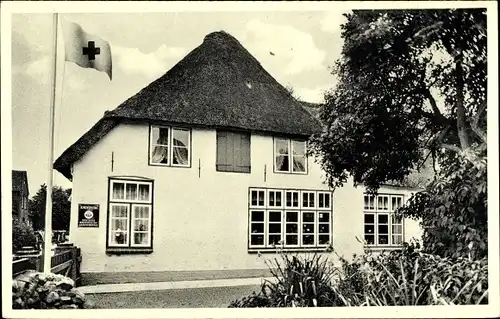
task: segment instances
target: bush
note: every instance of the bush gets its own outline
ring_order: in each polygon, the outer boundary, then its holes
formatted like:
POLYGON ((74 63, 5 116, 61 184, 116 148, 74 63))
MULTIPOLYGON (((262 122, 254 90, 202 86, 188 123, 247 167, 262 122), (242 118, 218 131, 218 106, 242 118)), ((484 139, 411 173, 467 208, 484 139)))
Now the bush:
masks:
POLYGON ((25 223, 21 221, 17 218, 13 217, 12 222, 12 248, 13 254, 19 250, 24 246, 36 246, 37 241, 36 238, 35 233, 32 227, 25 223))
POLYGON ((14 309, 79 309, 92 307, 86 301, 84 294, 74 288, 74 281, 70 278, 60 275, 50 273, 50 274, 32 271, 20 275, 13 280, 12 287, 12 300, 14 309))
POLYGON ((445 305, 488 304, 488 298, 487 259, 475 260, 464 258, 446 258, 424 253, 409 246, 401 251, 395 251, 376 255, 370 254, 355 257, 352 262, 342 260, 343 274, 333 287, 341 306, 370 306, 436 305, 445 305))
POLYGON ((332 286, 332 280, 335 276, 336 268, 331 265, 326 257, 318 254, 306 255, 302 256, 295 254, 279 253, 279 257, 271 259, 265 261, 271 272, 274 280, 265 280, 261 288, 261 292, 257 294, 254 292, 251 296, 242 298, 231 303, 230 307, 301 307, 330 306, 334 297, 332 286))
POLYGON ((266 262, 274 277, 273 281, 264 281, 261 287, 261 292, 232 302, 230 307, 284 307, 375 306, 434 305, 444 305, 488 304, 488 288, 487 259, 473 260, 466 258, 446 258, 421 252, 416 246, 406 244, 402 250, 376 254, 366 254, 354 257, 352 261, 341 258, 341 267, 335 267, 326 256, 312 255, 299 256, 281 253, 281 264, 278 257, 266 262))

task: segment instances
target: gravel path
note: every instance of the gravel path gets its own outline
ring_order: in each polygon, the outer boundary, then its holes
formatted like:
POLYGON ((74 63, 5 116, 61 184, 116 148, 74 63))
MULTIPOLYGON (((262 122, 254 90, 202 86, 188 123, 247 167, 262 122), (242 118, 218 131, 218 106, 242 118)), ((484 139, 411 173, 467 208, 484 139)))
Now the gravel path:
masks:
POLYGON ((221 287, 165 290, 129 292, 93 294, 86 294, 87 299, 94 304, 96 309, 116 309, 123 308, 127 309, 138 308, 209 308, 213 307, 218 308, 227 308, 232 300, 249 295, 254 291, 259 291, 260 286, 238 286, 236 287, 221 287))

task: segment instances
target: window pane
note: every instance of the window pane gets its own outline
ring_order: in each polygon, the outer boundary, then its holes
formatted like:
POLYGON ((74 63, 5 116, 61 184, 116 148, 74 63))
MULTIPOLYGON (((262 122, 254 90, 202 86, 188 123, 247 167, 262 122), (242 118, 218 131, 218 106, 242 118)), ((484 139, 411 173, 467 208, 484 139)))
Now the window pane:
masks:
POLYGON ((293 172, 305 172, 305 157, 303 156, 293 156, 293 172))
POLYGON ((320 212, 319 215, 319 219, 318 217, 319 222, 329 222, 330 220, 330 214, 328 213, 324 213, 320 212))
POLYGON ((301 238, 303 238, 303 244, 306 245, 314 245, 314 235, 305 235, 301 238))
POLYGON ((166 128, 152 127, 152 144, 155 145, 165 145, 165 146, 169 144, 169 141, 168 128, 166 128))
POLYGON ((289 222, 297 222, 298 220, 298 212, 286 212, 286 221, 289 222))
POLYGON ((286 233, 289 234, 294 234, 298 233, 298 226, 297 224, 287 223, 286 226, 286 233))
POLYGON ((262 211, 252 211, 251 214, 251 221, 264 221, 264 212, 262 211))
POLYGON ((254 233, 264 233, 264 224, 262 223, 252 223, 251 228, 251 232, 254 233))
POLYGON ((127 183, 126 186, 126 199, 129 200, 136 200, 137 198, 137 184, 131 184, 127 183))
POLYGON ((287 235, 286 237, 285 244, 288 245, 298 245, 298 236, 296 235, 287 235))
POLYGON ((365 224, 364 229, 365 234, 374 234, 375 226, 373 225, 366 225, 365 224))
POLYGON ((281 155, 285 154, 285 155, 289 154, 288 145, 288 140, 280 139, 275 139, 276 147, 276 155, 281 155))
POLYGON ((293 155, 297 155, 304 156, 305 154, 305 145, 306 145, 305 141, 292 141, 292 145, 293 155))
POLYGON ((330 208, 330 194, 324 194, 325 196, 325 206, 323 207, 327 208, 330 208))
POLYGON ((258 191, 259 200, 258 202, 259 206, 263 206, 265 205, 265 201, 264 199, 265 195, 264 191, 258 191))
POLYGON ((374 235, 367 235, 365 234, 364 238, 367 244, 369 245, 373 245, 374 243, 374 235))
POLYGON ((328 235, 319 235, 318 238, 318 243, 319 245, 323 245, 328 244, 328 243, 330 240, 330 236, 328 235))
POLYGON ((149 189, 150 189, 149 185, 141 184, 139 184, 139 195, 138 199, 142 201, 149 201, 149 189))
POLYGON ((294 207, 298 207, 299 205, 299 193, 297 192, 293 192, 292 195, 292 206, 294 207))
POLYGON ((183 147, 173 147, 173 164, 178 165, 189 165, 189 160, 188 149, 183 147))
POLYGON ((288 192, 286 192, 286 206, 291 207, 292 205, 292 193, 288 192))
POLYGON ((389 210, 388 196, 379 196, 378 199, 378 209, 381 210, 389 210))
POLYGON ((289 171, 289 158, 288 156, 278 155, 280 156, 276 156, 276 170, 279 171, 289 171))
POLYGON ((392 244, 397 245, 401 245, 402 243, 402 235, 393 235, 392 238, 392 242, 393 240, 392 244))
POLYGON ((388 243, 388 235, 381 235, 378 237, 379 241, 378 243, 383 245, 387 245, 388 243))
POLYGON ((134 218, 150 219, 149 218, 149 211, 150 211, 148 206, 134 206, 134 218))
POLYGON ((188 147, 189 145, 189 130, 173 129, 173 146, 177 146, 188 147))
POLYGON ((303 220, 301 221, 306 222, 314 222, 314 213, 303 213, 303 220))
POLYGON ((128 242, 128 235, 126 231, 117 231, 115 232, 111 232, 111 244, 127 244, 128 242))
POLYGON ((111 225, 111 229, 114 231, 126 231, 128 227, 128 219, 112 219, 111 225))
POLYGON ((371 224, 375 223, 374 214, 365 214, 364 217, 364 221, 365 223, 369 223, 371 224))
POLYGON ((384 214, 379 214, 378 217, 378 223, 384 224, 388 224, 388 215, 384 214))
POLYGON ((152 150, 151 159, 151 163, 162 164, 167 164, 170 162, 168 161, 169 155, 169 150, 167 146, 154 146, 152 150))
POLYGON ((149 234, 147 233, 134 233, 134 244, 139 245, 148 245, 149 243, 149 234))
POLYGON ((257 206, 257 191, 252 190, 251 193, 251 205, 253 206, 257 206))
POLYGON ((309 193, 309 207, 314 207, 315 205, 315 193, 309 193))
POLYGON ((140 231, 138 232, 145 231, 145 232, 149 231, 149 221, 145 219, 134 219, 134 231, 140 231))
POLYGON ((281 224, 279 223, 273 223, 269 224, 269 233, 281 233, 281 224))
POLYGON ((251 235, 251 245, 264 245, 264 235, 251 235))
POLYGON ((273 192, 269 192, 269 206, 275 206, 275 193, 273 192))
POLYGON ((402 197, 398 196, 393 196, 392 199, 392 210, 396 210, 398 208, 402 206, 402 197))
POLYGON ((303 228, 302 229, 303 233, 314 233, 314 224, 303 224, 303 228))
POLYGON ((281 240, 281 235, 269 235, 269 244, 272 245, 277 245, 281 243, 279 243, 281 240))
POLYGON ((402 216, 397 216, 394 214, 392 214, 392 223, 395 224, 402 224, 402 216))
POLYGON ((308 205, 309 203, 308 198, 309 194, 308 193, 304 193, 302 194, 303 200, 303 204, 302 202, 303 207, 309 207, 308 205))
POLYGON ((111 217, 114 218, 114 217, 119 218, 127 218, 128 216, 128 206, 111 205, 111 217))
POLYGON ((329 233, 330 231, 330 229, 329 224, 319 224, 319 233, 329 233))
POLYGON ((381 234, 388 234, 388 225, 378 225, 378 233, 381 234))
POLYGON ((282 194, 281 192, 276 192, 275 195, 276 196, 276 200, 275 202, 276 206, 280 206, 282 205, 281 200, 282 202, 281 195, 282 197, 281 193, 282 194))
POLYGON ((124 199, 125 188, 125 184, 123 183, 113 183, 113 186, 112 199, 124 199))
POLYGON ((318 196, 318 207, 320 208, 324 208, 324 195, 326 194, 319 193, 318 196))
POLYGON ((281 220, 281 212, 277 211, 270 211, 269 214, 269 221, 272 222, 280 222, 281 220))
POLYGON ((392 228, 392 233, 395 234, 402 234, 402 225, 393 225, 392 228))

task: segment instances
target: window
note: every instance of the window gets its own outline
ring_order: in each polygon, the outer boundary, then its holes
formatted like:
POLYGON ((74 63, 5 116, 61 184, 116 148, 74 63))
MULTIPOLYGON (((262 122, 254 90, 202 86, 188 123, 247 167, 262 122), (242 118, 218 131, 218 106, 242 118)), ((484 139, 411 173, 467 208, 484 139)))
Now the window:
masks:
POLYGON ((217 156, 216 169, 217 171, 232 172, 241 172, 250 173, 250 134, 241 132, 217 131, 217 156))
POLYGON ((276 138, 274 139, 275 155, 275 172, 291 173, 302 174, 307 174, 306 147, 306 141, 294 140, 288 139, 276 138))
POLYGON ((403 195, 371 195, 365 194, 364 199, 364 238, 368 246, 397 246, 403 243, 404 230, 402 217, 394 215, 394 212, 403 205, 403 195))
POLYGON ((185 167, 189 167, 191 159, 190 148, 191 132, 189 129, 161 126, 151 126, 150 135, 150 164, 155 165, 185 167))
POLYGON ((272 189, 261 189, 251 188, 249 192, 249 248, 272 249, 278 245, 284 248, 297 249, 324 248, 332 241, 332 204, 331 192, 323 191, 272 189), (321 204, 318 203, 321 197, 321 204))
POLYGON ((152 248, 152 181, 136 181, 132 180, 110 179, 108 226, 108 247, 123 248, 152 248))

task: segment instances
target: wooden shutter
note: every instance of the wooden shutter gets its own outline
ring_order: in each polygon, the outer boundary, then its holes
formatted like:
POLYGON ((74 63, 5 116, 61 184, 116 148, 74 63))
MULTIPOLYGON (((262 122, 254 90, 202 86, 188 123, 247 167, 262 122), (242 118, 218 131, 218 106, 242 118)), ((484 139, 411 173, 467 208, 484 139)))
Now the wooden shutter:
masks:
POLYGON ((241 172, 250 172, 250 134, 246 133, 241 133, 222 131, 217 131, 217 158, 216 167, 218 171, 241 172))

